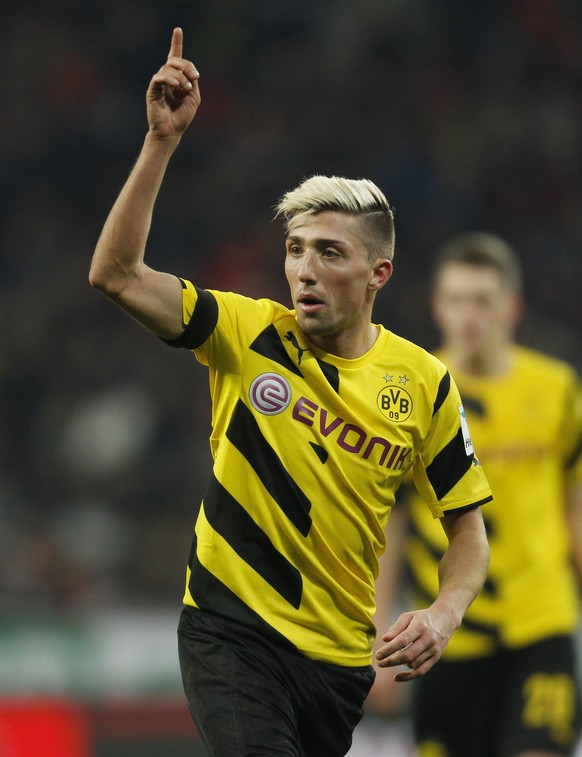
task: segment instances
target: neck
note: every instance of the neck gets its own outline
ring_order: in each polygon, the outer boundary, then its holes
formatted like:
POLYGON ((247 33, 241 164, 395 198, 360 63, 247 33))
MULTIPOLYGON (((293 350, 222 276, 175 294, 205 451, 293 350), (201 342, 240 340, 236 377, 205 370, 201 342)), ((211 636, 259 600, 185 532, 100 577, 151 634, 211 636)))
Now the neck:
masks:
POLYGON ((375 343, 379 335, 379 331, 373 324, 369 323, 366 329, 360 333, 354 334, 345 331, 338 335, 320 336, 306 334, 309 341, 316 347, 323 351, 344 359, 355 359, 360 357, 369 351, 375 343))

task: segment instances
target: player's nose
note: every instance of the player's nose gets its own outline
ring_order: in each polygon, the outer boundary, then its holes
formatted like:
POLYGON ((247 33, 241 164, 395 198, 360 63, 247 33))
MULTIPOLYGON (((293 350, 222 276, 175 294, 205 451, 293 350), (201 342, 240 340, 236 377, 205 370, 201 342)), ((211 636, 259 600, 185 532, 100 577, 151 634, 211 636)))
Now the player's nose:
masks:
POLYGON ((297 271, 298 277, 301 282, 313 282, 317 280, 317 255, 312 252, 306 251, 301 257, 298 263, 298 267, 297 271))

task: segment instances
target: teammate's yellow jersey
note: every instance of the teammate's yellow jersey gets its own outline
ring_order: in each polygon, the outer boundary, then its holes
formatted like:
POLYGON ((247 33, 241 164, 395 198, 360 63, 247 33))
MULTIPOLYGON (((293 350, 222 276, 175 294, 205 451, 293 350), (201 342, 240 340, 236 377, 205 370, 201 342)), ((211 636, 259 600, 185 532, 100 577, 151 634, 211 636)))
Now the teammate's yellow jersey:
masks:
MULTIPOLYGON (((490 545, 490 569, 485 587, 466 613, 463 626, 451 637, 444 658, 457 659, 487 655, 501 646, 515 649, 551 635, 573 632, 577 621, 577 591, 564 510, 564 487, 568 478, 582 479, 582 424, 579 388, 574 371, 564 363, 536 352, 517 347, 512 352, 510 372, 500 377, 476 378, 458 373, 454 374, 470 424, 474 444, 492 489, 494 500, 483 512, 490 545)), ((446 542, 430 517, 426 517, 425 508, 412 489, 408 497, 410 530, 406 551, 408 568, 420 605, 437 595, 437 566, 446 542)), ((437 353, 441 360, 446 361, 446 354, 437 353)))
POLYGON ((377 325, 378 339, 370 351, 355 360, 342 359, 313 348, 299 328, 293 311, 271 300, 255 300, 231 293, 199 290, 183 280, 185 333, 173 344, 191 348, 200 362, 208 366, 213 407, 211 445, 215 465, 199 511, 188 569, 185 603, 247 624, 307 657, 350 667, 370 664, 373 638, 374 590, 379 555, 385 546, 384 531, 399 483, 412 466, 416 482, 434 515, 487 502, 492 496, 485 476, 474 456, 458 392, 443 364, 427 352, 377 325))

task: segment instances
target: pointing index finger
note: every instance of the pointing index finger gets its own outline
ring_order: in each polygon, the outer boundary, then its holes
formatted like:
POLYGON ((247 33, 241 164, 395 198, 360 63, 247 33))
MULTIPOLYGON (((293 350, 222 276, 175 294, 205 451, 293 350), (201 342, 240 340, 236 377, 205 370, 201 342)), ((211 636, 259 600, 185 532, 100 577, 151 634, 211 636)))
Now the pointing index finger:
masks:
POLYGON ((170 50, 168 57, 175 57, 182 58, 183 48, 183 32, 181 28, 177 27, 173 29, 171 45, 170 50))

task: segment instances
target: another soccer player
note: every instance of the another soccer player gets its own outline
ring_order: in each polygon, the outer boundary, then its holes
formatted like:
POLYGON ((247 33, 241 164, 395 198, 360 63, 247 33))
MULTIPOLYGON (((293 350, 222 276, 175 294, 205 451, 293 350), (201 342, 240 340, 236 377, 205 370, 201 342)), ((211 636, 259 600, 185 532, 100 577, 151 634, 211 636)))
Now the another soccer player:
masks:
MULTIPOLYGON (((578 701, 574 635, 578 621, 578 578, 582 573, 582 408, 580 390, 574 370, 565 363, 515 344, 514 333, 521 309, 521 272, 518 257, 506 242, 491 234, 469 233, 451 240, 438 256, 434 284, 434 315, 444 342, 437 356, 447 364, 458 385, 477 449, 496 499, 483 511, 491 550, 490 570, 483 590, 473 603, 434 672, 418 683, 413 701, 414 725, 422 754, 452 757, 550 757, 572 754, 578 733, 578 701)), ((409 534, 406 544, 407 564, 420 605, 431 602, 438 594, 437 566, 447 544, 412 489, 408 501, 409 534)))
POLYGON ((170 345, 191 349, 199 361, 208 366, 213 407, 211 445, 215 465, 196 519, 179 634, 181 668, 190 709, 210 754, 225 757, 293 755, 333 757, 346 754, 374 675, 371 665, 375 581, 388 518, 398 484, 411 468, 430 509, 440 520, 449 545, 440 565, 440 591, 428 608, 402 615, 386 635, 380 653, 382 666, 407 665, 398 675, 403 681, 418 678, 432 668, 483 582, 489 556, 480 505, 491 499, 489 484, 475 459, 458 392, 443 364, 426 352, 370 321, 375 296, 391 277, 394 236, 392 212, 382 192, 369 181, 314 176, 284 196, 277 208, 287 221, 285 269, 295 310, 269 300, 253 300, 228 291, 202 290, 186 280, 151 269, 143 260, 154 205, 168 162, 200 104, 197 70, 182 54, 182 31, 175 29, 168 59, 151 81, 147 95, 149 130, 139 157, 106 222, 93 257, 89 281, 170 345))

